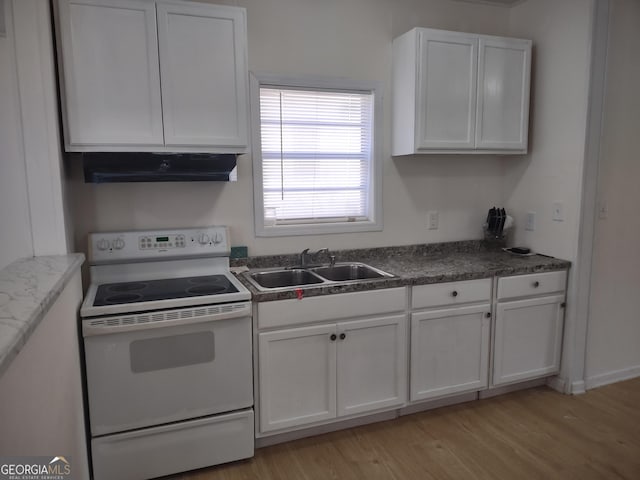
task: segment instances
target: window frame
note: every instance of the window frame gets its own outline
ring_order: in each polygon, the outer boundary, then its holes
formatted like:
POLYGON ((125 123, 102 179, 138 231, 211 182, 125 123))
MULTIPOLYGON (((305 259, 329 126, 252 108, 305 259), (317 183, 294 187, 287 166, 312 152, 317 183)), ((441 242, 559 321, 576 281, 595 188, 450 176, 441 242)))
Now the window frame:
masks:
POLYGON ((367 82, 337 77, 301 76, 287 76, 250 73, 250 107, 253 174, 254 206, 254 223, 256 237, 271 237, 379 231, 383 231, 382 212, 382 128, 383 120, 382 115, 383 95, 381 82, 367 82), (368 220, 355 222, 346 221, 336 222, 285 224, 266 226, 264 212, 262 152, 261 143, 260 95, 260 86, 287 87, 314 90, 326 90, 371 92, 374 96, 373 103, 372 143, 371 148, 372 156, 369 168, 370 181, 369 183, 368 220))

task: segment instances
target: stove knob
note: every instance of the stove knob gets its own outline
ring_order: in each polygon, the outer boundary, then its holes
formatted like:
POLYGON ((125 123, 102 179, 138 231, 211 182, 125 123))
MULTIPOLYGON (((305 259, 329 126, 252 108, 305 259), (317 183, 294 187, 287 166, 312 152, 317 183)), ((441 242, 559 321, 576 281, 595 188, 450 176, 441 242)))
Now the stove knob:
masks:
POLYGON ((108 240, 103 238, 98 241, 96 245, 97 245, 98 250, 99 250, 103 251, 108 249, 110 245, 109 241, 108 240))
POLYGON ((123 249, 125 245, 125 241, 121 238, 116 238, 118 239, 114 240, 113 245, 114 249, 119 250, 123 249))
POLYGON ((222 238, 217 232, 213 241, 214 245, 217 245, 221 243, 222 242, 222 238))
POLYGON ((210 238, 209 237, 206 233, 202 232, 198 237, 198 241, 201 245, 205 245, 208 243, 209 243, 210 238))

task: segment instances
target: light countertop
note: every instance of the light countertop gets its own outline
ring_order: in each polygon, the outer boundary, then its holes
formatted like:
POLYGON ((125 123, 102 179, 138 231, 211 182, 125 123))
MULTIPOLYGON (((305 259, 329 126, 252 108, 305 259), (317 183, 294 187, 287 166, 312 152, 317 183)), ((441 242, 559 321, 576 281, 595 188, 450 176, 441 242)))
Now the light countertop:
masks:
POLYGON ((0 376, 4 373, 11 362, 17 355, 65 287, 73 275, 81 266, 85 258, 83 254, 70 254, 55 256, 41 256, 17 260, 0 271, 0 376))

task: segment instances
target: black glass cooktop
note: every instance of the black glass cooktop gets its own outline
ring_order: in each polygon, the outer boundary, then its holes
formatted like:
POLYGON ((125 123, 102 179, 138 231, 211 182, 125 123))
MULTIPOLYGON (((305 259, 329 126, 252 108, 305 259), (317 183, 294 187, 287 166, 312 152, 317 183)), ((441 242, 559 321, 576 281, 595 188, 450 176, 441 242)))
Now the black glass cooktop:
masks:
POLYGON ((238 292, 237 288, 231 283, 225 275, 204 276, 131 282, 106 284, 100 285, 97 290, 93 306, 101 306, 163 300, 233 293, 238 292))

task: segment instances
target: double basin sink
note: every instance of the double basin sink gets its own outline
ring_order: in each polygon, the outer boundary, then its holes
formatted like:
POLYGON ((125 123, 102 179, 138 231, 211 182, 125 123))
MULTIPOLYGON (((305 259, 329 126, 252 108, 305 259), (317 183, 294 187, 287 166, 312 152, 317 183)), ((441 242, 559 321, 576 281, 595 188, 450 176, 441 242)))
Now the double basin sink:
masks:
POLYGON ((251 273, 246 277, 259 291, 268 291, 268 290, 328 284, 335 284, 341 282, 350 282, 394 277, 390 274, 362 263, 338 263, 332 266, 297 267, 251 273))

